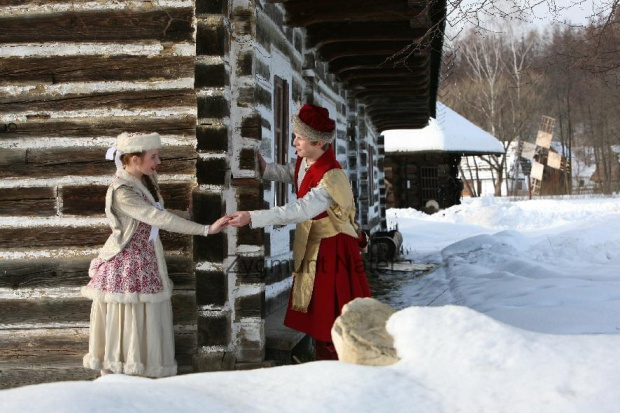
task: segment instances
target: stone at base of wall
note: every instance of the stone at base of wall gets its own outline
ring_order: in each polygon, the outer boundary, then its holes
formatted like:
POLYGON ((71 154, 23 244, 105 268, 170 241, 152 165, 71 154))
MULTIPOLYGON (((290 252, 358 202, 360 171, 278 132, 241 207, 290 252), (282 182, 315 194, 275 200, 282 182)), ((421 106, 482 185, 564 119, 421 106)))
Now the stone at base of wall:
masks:
POLYGON ((387 332, 385 325, 390 316, 397 311, 390 306, 372 298, 357 298, 344 306, 341 314, 335 321, 331 334, 340 361, 363 365, 381 366, 394 364, 400 360, 393 345, 393 337, 387 332))
POLYGON ((264 368, 275 367, 276 365, 275 361, 271 360, 264 360, 266 361, 251 363, 238 363, 235 365, 235 369, 238 370, 248 370, 259 369, 264 368))
POLYGON ((208 353, 199 351, 194 357, 194 372, 226 371, 235 369, 236 358, 234 353, 221 351, 222 352, 208 352, 208 353))

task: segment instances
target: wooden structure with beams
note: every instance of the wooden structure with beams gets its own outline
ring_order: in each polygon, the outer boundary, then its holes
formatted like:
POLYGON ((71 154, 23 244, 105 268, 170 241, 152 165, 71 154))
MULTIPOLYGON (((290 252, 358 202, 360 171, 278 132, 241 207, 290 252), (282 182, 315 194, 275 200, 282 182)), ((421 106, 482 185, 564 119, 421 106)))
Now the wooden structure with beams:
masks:
POLYGON ((339 1, 325 0, 304 1, 294 0, 268 0, 268 3, 282 3, 286 12, 285 25, 292 27, 304 27, 307 33, 306 48, 314 48, 319 59, 328 63, 329 72, 335 74, 345 87, 366 104, 366 112, 379 132, 390 129, 416 129, 426 126, 430 116, 435 116, 435 100, 437 92, 445 15, 445 0, 390 0, 382 1, 364 0, 360 1, 344 0, 339 1))

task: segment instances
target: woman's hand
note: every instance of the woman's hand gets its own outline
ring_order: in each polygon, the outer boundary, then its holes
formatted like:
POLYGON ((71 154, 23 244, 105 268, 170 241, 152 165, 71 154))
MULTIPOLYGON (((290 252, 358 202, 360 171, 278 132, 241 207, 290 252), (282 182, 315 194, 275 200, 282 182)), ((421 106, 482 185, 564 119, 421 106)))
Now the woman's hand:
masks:
POLYGON ((231 217, 227 215, 222 217, 217 220, 211 225, 210 224, 208 233, 210 234, 214 234, 218 233, 224 228, 227 226, 232 217, 231 217))

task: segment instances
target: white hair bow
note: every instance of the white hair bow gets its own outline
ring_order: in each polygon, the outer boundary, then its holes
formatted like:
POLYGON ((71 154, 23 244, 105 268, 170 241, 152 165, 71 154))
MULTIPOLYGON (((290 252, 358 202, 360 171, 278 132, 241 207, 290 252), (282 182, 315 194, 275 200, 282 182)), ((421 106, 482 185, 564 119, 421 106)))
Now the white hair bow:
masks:
POLYGON ((123 167, 120 157, 123 155, 123 152, 118 150, 116 146, 112 146, 107 150, 106 155, 106 159, 109 160, 114 160, 117 169, 122 169, 123 167))

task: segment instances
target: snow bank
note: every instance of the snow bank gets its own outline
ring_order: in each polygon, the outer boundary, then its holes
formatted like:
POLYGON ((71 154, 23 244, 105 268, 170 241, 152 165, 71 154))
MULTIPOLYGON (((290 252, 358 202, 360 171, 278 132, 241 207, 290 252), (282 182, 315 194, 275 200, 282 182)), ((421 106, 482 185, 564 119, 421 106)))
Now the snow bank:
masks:
POLYGON ((418 220, 427 222, 461 224, 474 225, 495 230, 509 229, 525 231, 542 229, 577 223, 584 221, 620 213, 620 198, 588 198, 569 200, 541 200, 519 201, 513 202, 505 198, 487 197, 479 198, 465 198, 462 205, 457 205, 432 215, 428 215, 414 209, 391 209, 387 211, 389 221, 393 226, 397 222, 402 226, 401 218, 418 220))
POLYGON ((620 395, 615 389, 620 381, 620 364, 617 360, 617 349, 620 344, 620 336, 570 336, 539 334, 525 331, 503 324, 465 307, 446 306, 442 307, 411 307, 393 315, 388 322, 387 329, 395 338, 395 345, 402 360, 398 368, 433 391, 442 402, 442 412, 525 412, 532 411, 555 412, 607 412, 618 411, 620 395))
POLYGON ((395 345, 402 361, 390 367, 366 367, 337 362, 317 362, 301 365, 249 371, 194 374, 156 380, 109 374, 93 382, 71 382, 37 385, 0 392, 0 411, 7 413, 28 411, 32 413, 128 412, 160 413, 202 411, 233 412, 377 412, 515 412, 536 411, 545 412, 616 411, 620 401, 617 385, 620 381, 620 369, 616 357, 620 336, 556 336, 527 332, 503 324, 465 307, 447 306, 443 307, 412 307, 395 313, 388 322, 388 330, 395 338, 395 345))

